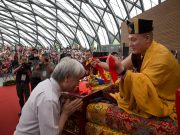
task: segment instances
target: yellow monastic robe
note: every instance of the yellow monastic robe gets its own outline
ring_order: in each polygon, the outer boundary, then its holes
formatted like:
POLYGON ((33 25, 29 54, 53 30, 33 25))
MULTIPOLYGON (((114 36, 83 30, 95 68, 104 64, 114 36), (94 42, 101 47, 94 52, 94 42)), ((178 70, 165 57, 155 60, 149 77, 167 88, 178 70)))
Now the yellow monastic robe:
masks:
POLYGON ((128 70, 125 79, 120 81, 120 92, 115 94, 111 94, 117 101, 119 107, 128 112, 134 114, 147 118, 153 115, 159 117, 169 116, 173 117, 176 116, 175 109, 175 93, 177 88, 180 87, 180 67, 174 57, 168 49, 162 45, 154 41, 151 45, 147 50, 145 54, 141 68, 140 73, 136 73, 128 70))

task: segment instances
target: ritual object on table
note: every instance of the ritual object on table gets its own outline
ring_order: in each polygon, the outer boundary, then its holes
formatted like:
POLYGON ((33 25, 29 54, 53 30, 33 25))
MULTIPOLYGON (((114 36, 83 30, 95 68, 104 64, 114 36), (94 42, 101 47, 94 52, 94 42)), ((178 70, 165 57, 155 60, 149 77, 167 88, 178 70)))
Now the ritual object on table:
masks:
POLYGON ((89 82, 80 81, 79 84, 79 94, 82 95, 86 95, 90 93, 91 93, 92 89, 92 87, 87 83, 89 82))
POLYGON ((88 77, 88 81, 91 86, 95 86, 99 85, 99 83, 96 79, 96 78, 93 74, 92 69, 90 69, 90 75, 88 77))

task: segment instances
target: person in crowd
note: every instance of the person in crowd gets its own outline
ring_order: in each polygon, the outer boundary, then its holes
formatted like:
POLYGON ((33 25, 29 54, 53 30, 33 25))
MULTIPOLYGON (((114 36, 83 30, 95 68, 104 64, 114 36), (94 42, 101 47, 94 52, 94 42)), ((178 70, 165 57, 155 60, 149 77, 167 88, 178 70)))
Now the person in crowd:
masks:
POLYGON ((90 50, 86 50, 85 53, 85 61, 82 62, 82 64, 86 70, 86 74, 84 75, 88 76, 90 73, 92 69, 94 71, 92 71, 95 76, 98 72, 98 70, 94 67, 91 65, 91 62, 93 58, 92 52, 90 50))
MULTIPOLYGON (((132 53, 122 61, 119 61, 117 57, 111 55, 115 61, 116 65, 116 69, 115 69, 121 78, 120 81, 120 92, 115 94, 110 94, 117 100, 118 106, 129 113, 148 118, 152 116, 163 117, 169 116, 173 119, 176 119, 175 104, 175 93, 177 88, 180 87, 180 67, 172 54, 166 47, 159 43, 153 40, 153 20, 149 20, 134 18, 132 22, 127 21, 128 30, 129 34, 128 36, 129 42, 129 47, 132 48, 132 53)), ((102 67, 107 70, 109 70, 109 61, 110 55, 105 63, 98 61, 93 61, 93 65, 98 63, 102 67)))
MULTIPOLYGON (((28 99, 30 95, 30 90, 29 86, 31 74, 31 70, 30 65, 27 64, 27 57, 25 56, 21 56, 20 61, 20 65, 18 67, 14 69, 14 74, 16 74, 16 85, 17 95, 19 99, 19 104, 21 108, 22 111, 22 109, 25 103, 28 99)), ((20 111, 19 115, 21 115, 21 111, 20 111)))
POLYGON ((47 79, 39 83, 32 92, 28 100, 24 106, 22 110, 22 114, 20 118, 19 122, 14 133, 14 135, 30 135, 28 134, 37 135, 58 135, 62 134, 62 131, 65 123, 68 118, 71 114, 82 106, 82 100, 80 99, 76 99, 72 101, 71 101, 67 99, 63 105, 60 97, 62 92, 71 92, 78 84, 80 79, 84 76, 85 72, 85 70, 81 63, 75 60, 68 57, 65 57, 57 64, 52 74, 50 79, 47 79))
POLYGON ((34 69, 33 68, 31 83, 31 90, 32 90, 36 87, 39 82, 44 80, 50 77, 51 74, 54 69, 54 64, 50 61, 49 56, 48 54, 44 53, 45 54, 41 54, 40 59, 39 65, 38 63, 34 69))

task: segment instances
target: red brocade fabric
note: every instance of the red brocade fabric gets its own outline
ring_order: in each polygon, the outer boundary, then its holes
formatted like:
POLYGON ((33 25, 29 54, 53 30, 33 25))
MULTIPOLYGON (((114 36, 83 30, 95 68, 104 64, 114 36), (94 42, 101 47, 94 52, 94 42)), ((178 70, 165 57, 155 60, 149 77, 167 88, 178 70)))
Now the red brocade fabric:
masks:
POLYGON ((89 122, 94 123, 101 126, 105 126, 113 130, 115 130, 126 134, 145 135, 176 135, 178 134, 177 127, 177 123, 178 122, 174 121, 168 117, 160 118, 157 117, 145 118, 130 114, 124 111, 118 107, 110 104, 105 105, 105 103, 95 103, 88 105, 87 112, 87 118, 89 122))
POLYGON ((176 91, 176 110, 177 114, 178 126, 178 130, 180 134, 180 89, 179 87, 176 91))
POLYGON ((118 75, 116 71, 116 65, 115 61, 111 55, 109 57, 109 71, 112 79, 114 83, 115 83, 118 78, 118 75))

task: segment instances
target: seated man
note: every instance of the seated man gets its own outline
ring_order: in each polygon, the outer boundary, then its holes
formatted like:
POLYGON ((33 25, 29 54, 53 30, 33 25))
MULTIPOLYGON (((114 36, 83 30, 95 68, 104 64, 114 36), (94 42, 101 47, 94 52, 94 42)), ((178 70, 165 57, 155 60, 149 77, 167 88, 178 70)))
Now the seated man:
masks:
MULTIPOLYGON (((129 34, 128 39, 129 37, 129 45, 132 49, 132 53, 126 58, 121 62, 115 57, 111 55, 114 59, 116 64, 116 69, 121 78, 120 83, 120 92, 115 94, 111 94, 117 101, 119 107, 129 113, 144 117, 144 118, 148 118, 152 116, 163 117, 169 116, 173 119, 177 118, 176 117, 175 106, 175 92, 178 87, 180 87, 180 68, 176 60, 169 50, 164 46, 158 43, 153 40, 153 25, 152 27, 153 21, 151 20, 146 20, 134 18, 133 22, 127 22, 128 30, 129 34)), ((93 63, 98 64, 102 67, 107 70, 109 69, 109 57, 106 62, 108 63, 98 62, 93 63)))
POLYGON ((86 61, 82 62, 82 64, 84 67, 86 71, 86 76, 90 75, 91 69, 94 75, 95 75, 98 73, 97 69, 92 66, 91 63, 92 58, 93 58, 92 54, 90 50, 86 50, 85 53, 85 60, 86 61))

